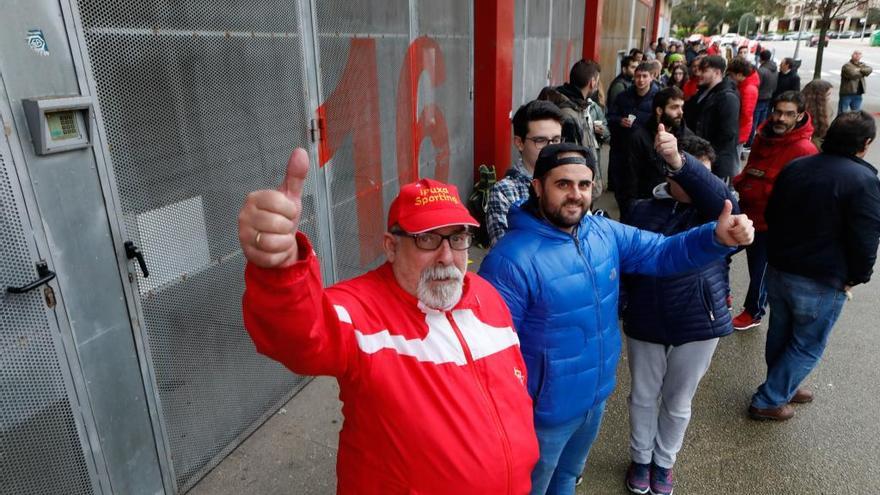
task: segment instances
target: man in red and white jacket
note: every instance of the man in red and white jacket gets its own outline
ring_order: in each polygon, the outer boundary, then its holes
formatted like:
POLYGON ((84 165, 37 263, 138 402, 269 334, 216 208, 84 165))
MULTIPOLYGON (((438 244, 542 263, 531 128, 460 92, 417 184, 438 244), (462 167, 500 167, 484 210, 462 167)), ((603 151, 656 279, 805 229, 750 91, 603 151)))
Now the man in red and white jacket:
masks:
POLYGON ((760 325, 767 305, 767 287, 765 281, 768 262, 767 256, 768 228, 764 215, 776 178, 791 161, 801 157, 812 155, 818 152, 811 140, 813 129, 810 116, 805 110, 805 100, 800 92, 786 91, 776 96, 773 100, 769 117, 758 128, 746 166, 740 174, 734 178, 733 184, 740 196, 739 203, 741 210, 754 222, 755 232, 754 242, 746 248, 750 280, 743 311, 733 319, 734 330, 746 330, 760 325))
POLYGON ((324 290, 318 261, 306 236, 297 230, 301 212, 301 195, 309 163, 306 152, 298 148, 292 155, 281 191, 262 190, 250 194, 239 216, 239 239, 248 262, 243 306, 245 325, 259 351, 301 374, 335 376, 339 382, 344 418, 337 463, 338 494, 526 494, 530 488, 530 474, 538 455, 530 398, 526 388, 526 370, 508 309, 495 289, 480 277, 465 270, 472 238, 467 226, 478 226, 461 202, 456 187, 427 179, 403 186, 390 211, 383 245, 388 261, 376 270, 324 290))

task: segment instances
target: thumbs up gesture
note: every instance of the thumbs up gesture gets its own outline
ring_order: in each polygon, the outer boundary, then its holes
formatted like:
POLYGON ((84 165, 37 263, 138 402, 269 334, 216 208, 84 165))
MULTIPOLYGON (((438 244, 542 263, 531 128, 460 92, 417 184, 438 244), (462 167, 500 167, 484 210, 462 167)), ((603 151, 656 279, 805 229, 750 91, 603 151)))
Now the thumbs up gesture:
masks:
POLYGON ((745 214, 732 215, 732 204, 730 200, 725 200, 723 209, 719 217, 715 231, 716 238, 721 244, 732 247, 752 244, 754 237, 754 229, 752 220, 748 218, 745 214))
POLYGON ((304 149, 298 147, 292 153, 288 162, 285 179, 278 190, 261 190, 253 192, 248 195, 239 215, 238 221, 240 245, 247 260, 255 265, 266 268, 277 268, 290 266, 298 260, 298 251, 295 235, 299 224, 302 207, 302 192, 309 166, 308 155, 304 149))
POLYGON ((677 170, 681 168, 683 164, 678 148, 677 139, 674 134, 666 131, 664 124, 660 123, 658 127, 654 145, 656 151, 672 169, 677 170))

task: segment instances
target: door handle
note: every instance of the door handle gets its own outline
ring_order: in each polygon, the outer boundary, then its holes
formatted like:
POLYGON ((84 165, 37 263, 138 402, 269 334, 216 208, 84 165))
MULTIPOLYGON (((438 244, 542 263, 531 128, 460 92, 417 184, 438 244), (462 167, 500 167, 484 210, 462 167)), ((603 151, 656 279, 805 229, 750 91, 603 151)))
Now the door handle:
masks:
POLYGON ((15 287, 9 286, 6 288, 7 292, 15 294, 20 294, 28 292, 38 287, 47 283, 56 277, 56 273, 48 269, 48 265, 45 261, 41 261, 35 264, 36 266, 39 279, 24 286, 20 287, 15 287))
POLYGON ((134 245, 132 241, 125 241, 124 246, 126 255, 129 260, 136 258, 142 272, 144 278, 149 278, 149 271, 146 264, 143 254, 139 248, 134 245))

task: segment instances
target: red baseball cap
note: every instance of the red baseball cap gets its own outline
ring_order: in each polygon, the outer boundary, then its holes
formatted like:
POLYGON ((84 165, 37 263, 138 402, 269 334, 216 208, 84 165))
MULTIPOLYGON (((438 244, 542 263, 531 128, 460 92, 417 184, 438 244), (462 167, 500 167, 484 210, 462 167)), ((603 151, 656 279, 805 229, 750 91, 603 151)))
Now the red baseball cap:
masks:
POLYGON ((472 217, 461 201, 456 186, 431 179, 422 179, 418 181, 401 186, 399 194, 391 204, 388 219, 388 226, 389 230, 396 224, 409 233, 420 233, 448 226, 459 225, 479 226, 479 222, 472 217))

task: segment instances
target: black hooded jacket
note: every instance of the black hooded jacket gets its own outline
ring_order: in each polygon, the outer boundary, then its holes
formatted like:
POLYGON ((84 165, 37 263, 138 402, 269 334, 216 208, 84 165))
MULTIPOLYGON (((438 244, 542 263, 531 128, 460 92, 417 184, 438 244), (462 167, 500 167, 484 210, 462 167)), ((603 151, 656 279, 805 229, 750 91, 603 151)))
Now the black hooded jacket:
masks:
MULTIPOLYGON (((666 163, 654 148, 654 143, 657 132, 657 120, 655 116, 646 126, 635 129, 631 135, 628 148, 628 156, 625 166, 621 169, 615 192, 619 203, 623 199, 626 204, 620 205, 621 211, 621 221, 627 223, 626 215, 630 201, 637 199, 649 199, 654 197, 654 187, 665 182, 666 174, 666 163)), ((677 129, 670 129, 679 141, 684 137, 694 135, 683 123, 677 129)))
POLYGON ((705 139, 710 142, 716 154, 716 159, 713 165, 712 170, 715 175, 729 183, 730 179, 734 176, 738 168, 737 144, 739 131, 739 118, 740 102, 737 86, 731 79, 725 77, 716 85, 710 89, 703 88, 685 103, 685 120, 696 135, 705 139))

